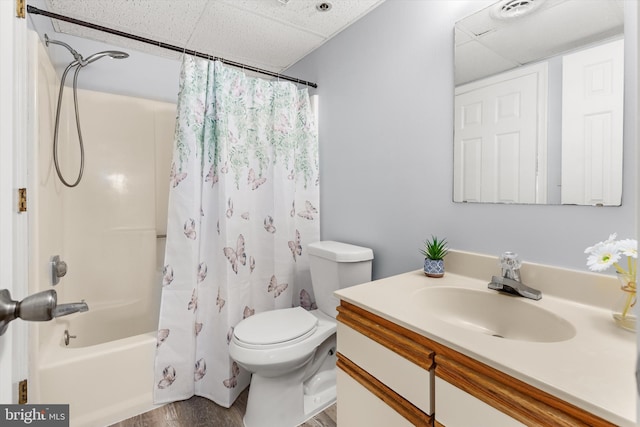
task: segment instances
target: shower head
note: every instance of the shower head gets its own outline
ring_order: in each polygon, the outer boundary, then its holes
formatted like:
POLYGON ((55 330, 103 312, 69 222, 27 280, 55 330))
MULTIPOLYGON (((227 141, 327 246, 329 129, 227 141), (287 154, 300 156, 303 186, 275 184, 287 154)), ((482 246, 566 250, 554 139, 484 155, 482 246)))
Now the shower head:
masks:
MULTIPOLYGON (((110 58, 121 59, 129 57, 129 54, 119 51, 114 51, 110 50, 96 53, 85 59, 77 52, 64 42, 49 39, 47 35, 44 35, 46 47, 51 43, 60 45, 68 49, 74 57, 73 61, 67 65, 61 77, 56 114, 53 142, 53 158, 56 172, 61 182, 67 187, 72 188, 78 185, 83 176, 84 166, 84 148, 79 116, 77 90, 77 81, 80 70, 87 65, 105 56, 110 58), (60 113, 64 86, 68 72, 75 67, 73 82, 73 96, 75 111, 75 115, 78 138, 80 153, 80 169, 76 181, 72 183, 67 182, 63 176, 59 166, 58 157, 58 137, 60 113)), ((0 334, 1 336, 3 326, 0 319, 0 334)))
POLYGON ((81 68, 103 57, 107 56, 111 58, 118 59, 123 59, 129 57, 129 54, 119 51, 105 51, 94 54, 85 59, 76 51, 67 44, 63 42, 49 39, 47 34, 44 35, 46 47, 50 44, 55 44, 60 45, 68 49, 73 55, 75 60, 72 64, 76 65, 80 65, 81 68))
POLYGON ((123 59, 129 57, 129 54, 124 52, 118 51, 113 51, 105 51, 93 54, 84 60, 83 66, 91 63, 101 58, 106 56, 115 59, 123 59))

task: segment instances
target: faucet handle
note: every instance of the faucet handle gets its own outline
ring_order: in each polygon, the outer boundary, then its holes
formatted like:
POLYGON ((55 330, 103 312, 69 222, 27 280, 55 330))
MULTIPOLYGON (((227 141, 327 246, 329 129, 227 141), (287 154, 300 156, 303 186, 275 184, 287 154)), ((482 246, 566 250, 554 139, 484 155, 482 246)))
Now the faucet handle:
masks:
POLYGON ((518 254, 513 252, 507 251, 502 254, 500 258, 500 265, 502 269, 502 276, 515 280, 520 280, 519 272, 522 262, 519 258, 518 254))

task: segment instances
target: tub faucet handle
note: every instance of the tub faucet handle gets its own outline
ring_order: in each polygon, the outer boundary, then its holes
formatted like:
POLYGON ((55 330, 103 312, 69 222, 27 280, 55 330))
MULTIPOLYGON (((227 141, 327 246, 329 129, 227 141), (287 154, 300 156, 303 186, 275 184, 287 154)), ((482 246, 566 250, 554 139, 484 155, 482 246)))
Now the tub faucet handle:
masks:
POLYGON ((50 265, 50 276, 51 284, 54 286, 58 284, 61 277, 65 276, 67 272, 67 266, 66 262, 62 261, 59 255, 56 255, 51 258, 50 265))

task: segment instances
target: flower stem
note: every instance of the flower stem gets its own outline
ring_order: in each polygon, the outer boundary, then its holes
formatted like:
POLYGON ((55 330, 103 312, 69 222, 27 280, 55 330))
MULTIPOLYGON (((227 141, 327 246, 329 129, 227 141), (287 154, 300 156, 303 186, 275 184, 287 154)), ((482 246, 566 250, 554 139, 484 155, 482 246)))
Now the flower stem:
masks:
POLYGON ((631 306, 632 306, 632 302, 635 296, 635 292, 628 292, 627 298, 622 313, 622 318, 625 319, 631 306))
POLYGON ((615 268, 617 272, 624 275, 629 274, 616 262, 614 262, 613 265, 615 268))

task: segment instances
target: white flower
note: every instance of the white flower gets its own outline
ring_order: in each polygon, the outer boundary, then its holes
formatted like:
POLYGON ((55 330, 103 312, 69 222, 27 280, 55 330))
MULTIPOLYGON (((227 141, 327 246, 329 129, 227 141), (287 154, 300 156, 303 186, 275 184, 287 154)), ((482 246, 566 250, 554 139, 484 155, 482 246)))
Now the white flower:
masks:
POLYGON ((635 277, 637 266, 637 240, 633 239, 627 239, 616 241, 617 233, 612 233, 607 240, 598 243, 591 247, 586 248, 584 252, 588 254, 587 263, 590 270, 599 272, 604 271, 613 266, 618 273, 625 274, 635 277), (626 269, 618 263, 624 257, 626 257, 626 269))
POLYGON ((616 236, 617 238, 617 233, 612 233, 614 234, 610 234, 608 239, 602 242, 600 242, 592 246, 585 249, 584 253, 589 253, 589 254, 601 248, 602 246, 615 242, 616 236))
POLYGON ((595 271, 603 271, 607 269, 619 260, 621 256, 618 250, 618 245, 613 242, 606 241, 600 243, 589 249, 589 255, 587 260, 587 264, 590 270, 595 271))
POLYGON ((618 249, 623 255, 637 259, 637 241, 634 239, 626 239, 618 242, 618 249))

